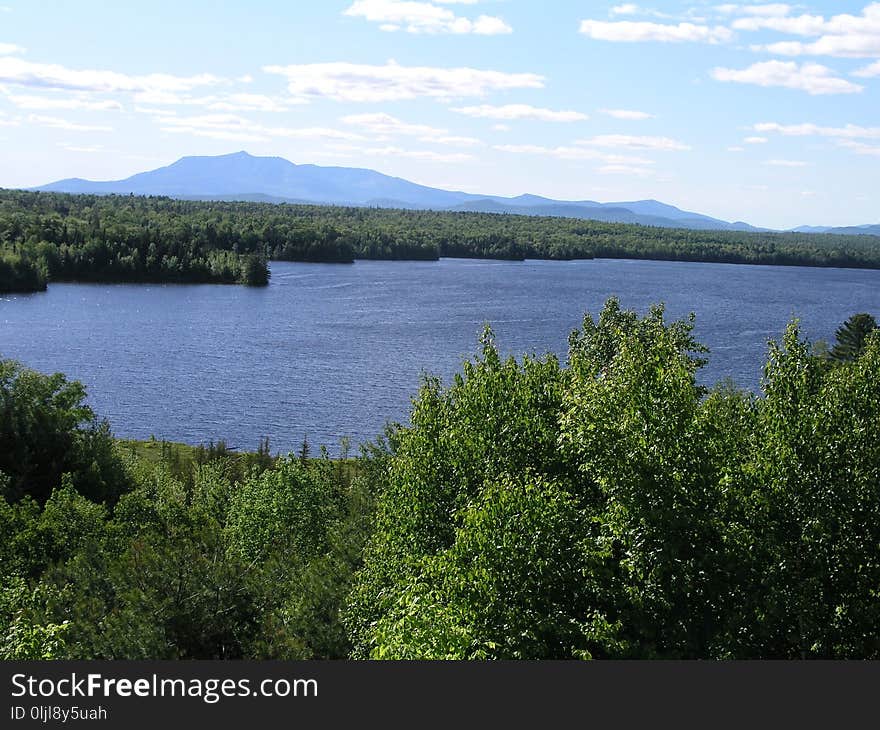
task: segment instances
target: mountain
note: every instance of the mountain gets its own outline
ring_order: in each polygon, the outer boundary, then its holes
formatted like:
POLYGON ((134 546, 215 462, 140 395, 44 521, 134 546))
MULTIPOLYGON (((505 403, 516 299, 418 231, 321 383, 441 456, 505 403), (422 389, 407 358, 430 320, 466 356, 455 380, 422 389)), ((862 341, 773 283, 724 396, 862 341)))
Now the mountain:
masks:
POLYGON ((838 227, 816 226, 802 226, 792 229, 792 232, 805 233, 823 233, 841 235, 865 235, 880 236, 880 224, 865 224, 867 225, 838 227))
POLYGON ((819 226, 806 226, 800 226, 796 228, 791 229, 791 232, 798 233, 825 233, 831 230, 829 227, 819 226))
POLYGON ((512 197, 487 196, 432 188, 367 169, 319 166, 310 164, 297 165, 279 157, 257 157, 244 152, 210 157, 187 156, 168 166, 137 174, 123 180, 99 182, 75 178, 62 180, 36 188, 42 191, 77 193, 158 195, 187 199, 212 200, 238 200, 280 203, 310 203, 399 208, 467 211, 545 216, 558 216, 676 228, 764 231, 742 222, 731 223, 653 200, 604 203, 593 201, 561 201, 529 194, 512 197))
POLYGON ((543 204, 529 205, 518 203, 505 202, 499 198, 484 198, 476 200, 470 200, 448 208, 446 210, 543 216, 572 217, 610 222, 629 223, 661 227, 670 227, 706 230, 748 230, 753 231, 764 230, 742 223, 730 223, 699 214, 691 213, 654 201, 640 201, 602 204, 589 201, 577 202, 552 201, 548 200, 543 204), (638 210, 650 209, 650 203, 672 209, 676 214, 665 216, 638 212, 638 210))
POLYGON ((835 227, 827 230, 828 233, 844 235, 880 235, 880 224, 867 224, 867 225, 844 227, 835 227))
POLYGON ((465 199, 466 194, 438 190, 365 169, 296 165, 280 157, 254 157, 243 151, 237 153, 212 157, 185 157, 168 166, 135 175, 120 181, 95 182, 74 178, 41 186, 38 190, 78 193, 159 195, 175 197, 226 198, 261 195, 284 200, 363 205, 376 198, 389 198, 419 206, 453 205, 465 199))

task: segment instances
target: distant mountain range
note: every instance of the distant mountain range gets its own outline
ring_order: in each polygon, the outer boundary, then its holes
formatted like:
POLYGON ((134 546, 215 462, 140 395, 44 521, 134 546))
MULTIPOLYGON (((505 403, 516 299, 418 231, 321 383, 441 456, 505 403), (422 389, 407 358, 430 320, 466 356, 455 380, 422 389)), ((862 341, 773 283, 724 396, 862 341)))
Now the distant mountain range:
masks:
POLYGON ((807 233, 829 233, 845 235, 880 235, 880 224, 866 224, 868 225, 837 227, 803 226, 793 229, 794 232, 807 233))
MULTIPOLYGON (((257 157, 244 152, 217 156, 187 156, 168 166, 137 174, 123 180, 102 182, 71 178, 40 186, 35 190, 72 193, 152 195, 205 200, 232 200, 277 203, 299 203, 518 214, 522 215, 555 216, 676 228, 748 231, 767 231, 742 222, 728 222, 652 200, 605 203, 593 201, 561 201, 528 194, 512 197, 487 196, 432 188, 367 169, 319 166, 310 164, 298 165, 279 157, 257 157)), ((879 224, 844 228, 801 227, 796 232, 817 233, 880 234, 879 224)))

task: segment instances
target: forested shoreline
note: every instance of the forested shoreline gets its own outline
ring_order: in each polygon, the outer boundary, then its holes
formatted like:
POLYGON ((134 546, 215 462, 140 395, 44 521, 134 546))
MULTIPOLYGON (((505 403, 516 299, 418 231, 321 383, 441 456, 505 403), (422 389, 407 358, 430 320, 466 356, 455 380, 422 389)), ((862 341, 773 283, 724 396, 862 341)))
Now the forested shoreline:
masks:
POLYGON ((88 406, 83 385, 0 359, 0 659, 307 659, 880 658, 880 332, 870 314, 856 314, 840 327, 832 347, 806 341, 795 322, 769 347, 761 393, 697 383, 708 353, 692 336, 694 319, 668 321, 661 305, 640 316, 612 300, 571 334, 566 362, 553 355, 504 359, 487 328, 479 351, 448 384, 426 375, 406 425, 390 425, 353 460, 312 453, 306 440, 298 454, 273 455, 267 440, 253 454, 233 454, 221 444, 193 448, 119 441, 88 406))
POLYGON ((0 190, 0 292, 42 291, 50 281, 209 283, 267 285, 269 260, 338 263, 351 263, 358 259, 389 260, 435 260, 446 257, 521 260, 529 258, 561 260, 600 258, 624 258, 727 263, 880 268, 880 236, 744 232, 673 229, 555 217, 538 217, 501 214, 259 203, 182 200, 158 197, 77 195, 54 193, 0 190))

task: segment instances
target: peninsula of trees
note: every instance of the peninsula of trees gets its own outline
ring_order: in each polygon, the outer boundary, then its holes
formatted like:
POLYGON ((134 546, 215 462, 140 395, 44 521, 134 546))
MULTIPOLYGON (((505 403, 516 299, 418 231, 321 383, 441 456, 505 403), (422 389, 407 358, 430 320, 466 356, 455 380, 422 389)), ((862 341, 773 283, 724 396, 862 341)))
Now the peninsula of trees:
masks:
POLYGON ((422 260, 455 257, 521 260, 528 258, 558 259, 625 258, 733 263, 880 268, 880 236, 746 232, 658 228, 569 218, 480 213, 238 202, 192 201, 158 197, 77 195, 0 190, 0 292, 43 290, 50 281, 239 283, 258 286, 268 284, 268 260, 349 263, 357 259, 422 260))

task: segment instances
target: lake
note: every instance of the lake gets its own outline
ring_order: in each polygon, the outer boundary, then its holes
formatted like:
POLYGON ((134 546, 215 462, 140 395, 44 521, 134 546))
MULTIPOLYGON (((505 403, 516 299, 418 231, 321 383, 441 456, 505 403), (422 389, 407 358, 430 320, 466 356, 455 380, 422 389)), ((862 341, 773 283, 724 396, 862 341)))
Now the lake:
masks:
POLYGON ((779 338, 789 319, 797 316, 810 339, 833 339, 836 328, 851 314, 863 311, 880 314, 880 271, 618 260, 508 262, 446 259, 436 262, 358 262, 349 266, 274 262, 268 288, 203 285, 50 284, 47 293, 0 296, 0 355, 45 372, 61 371, 87 384, 90 403, 121 438, 160 438, 191 443, 223 439, 236 448, 255 449, 261 436, 270 436, 273 451, 296 450, 306 434, 313 448, 323 443, 334 453, 341 437, 350 436, 355 443, 376 436, 388 420, 405 421, 422 371, 448 378, 459 369, 462 359, 476 352, 483 323, 491 323, 502 351, 513 354, 554 352, 565 356, 569 331, 580 326, 585 311, 598 313, 607 297, 618 295, 624 307, 645 311, 651 303, 664 301, 670 318, 697 313, 696 337, 712 349, 701 379, 708 384, 728 376, 741 386, 758 389, 769 337, 779 338))

